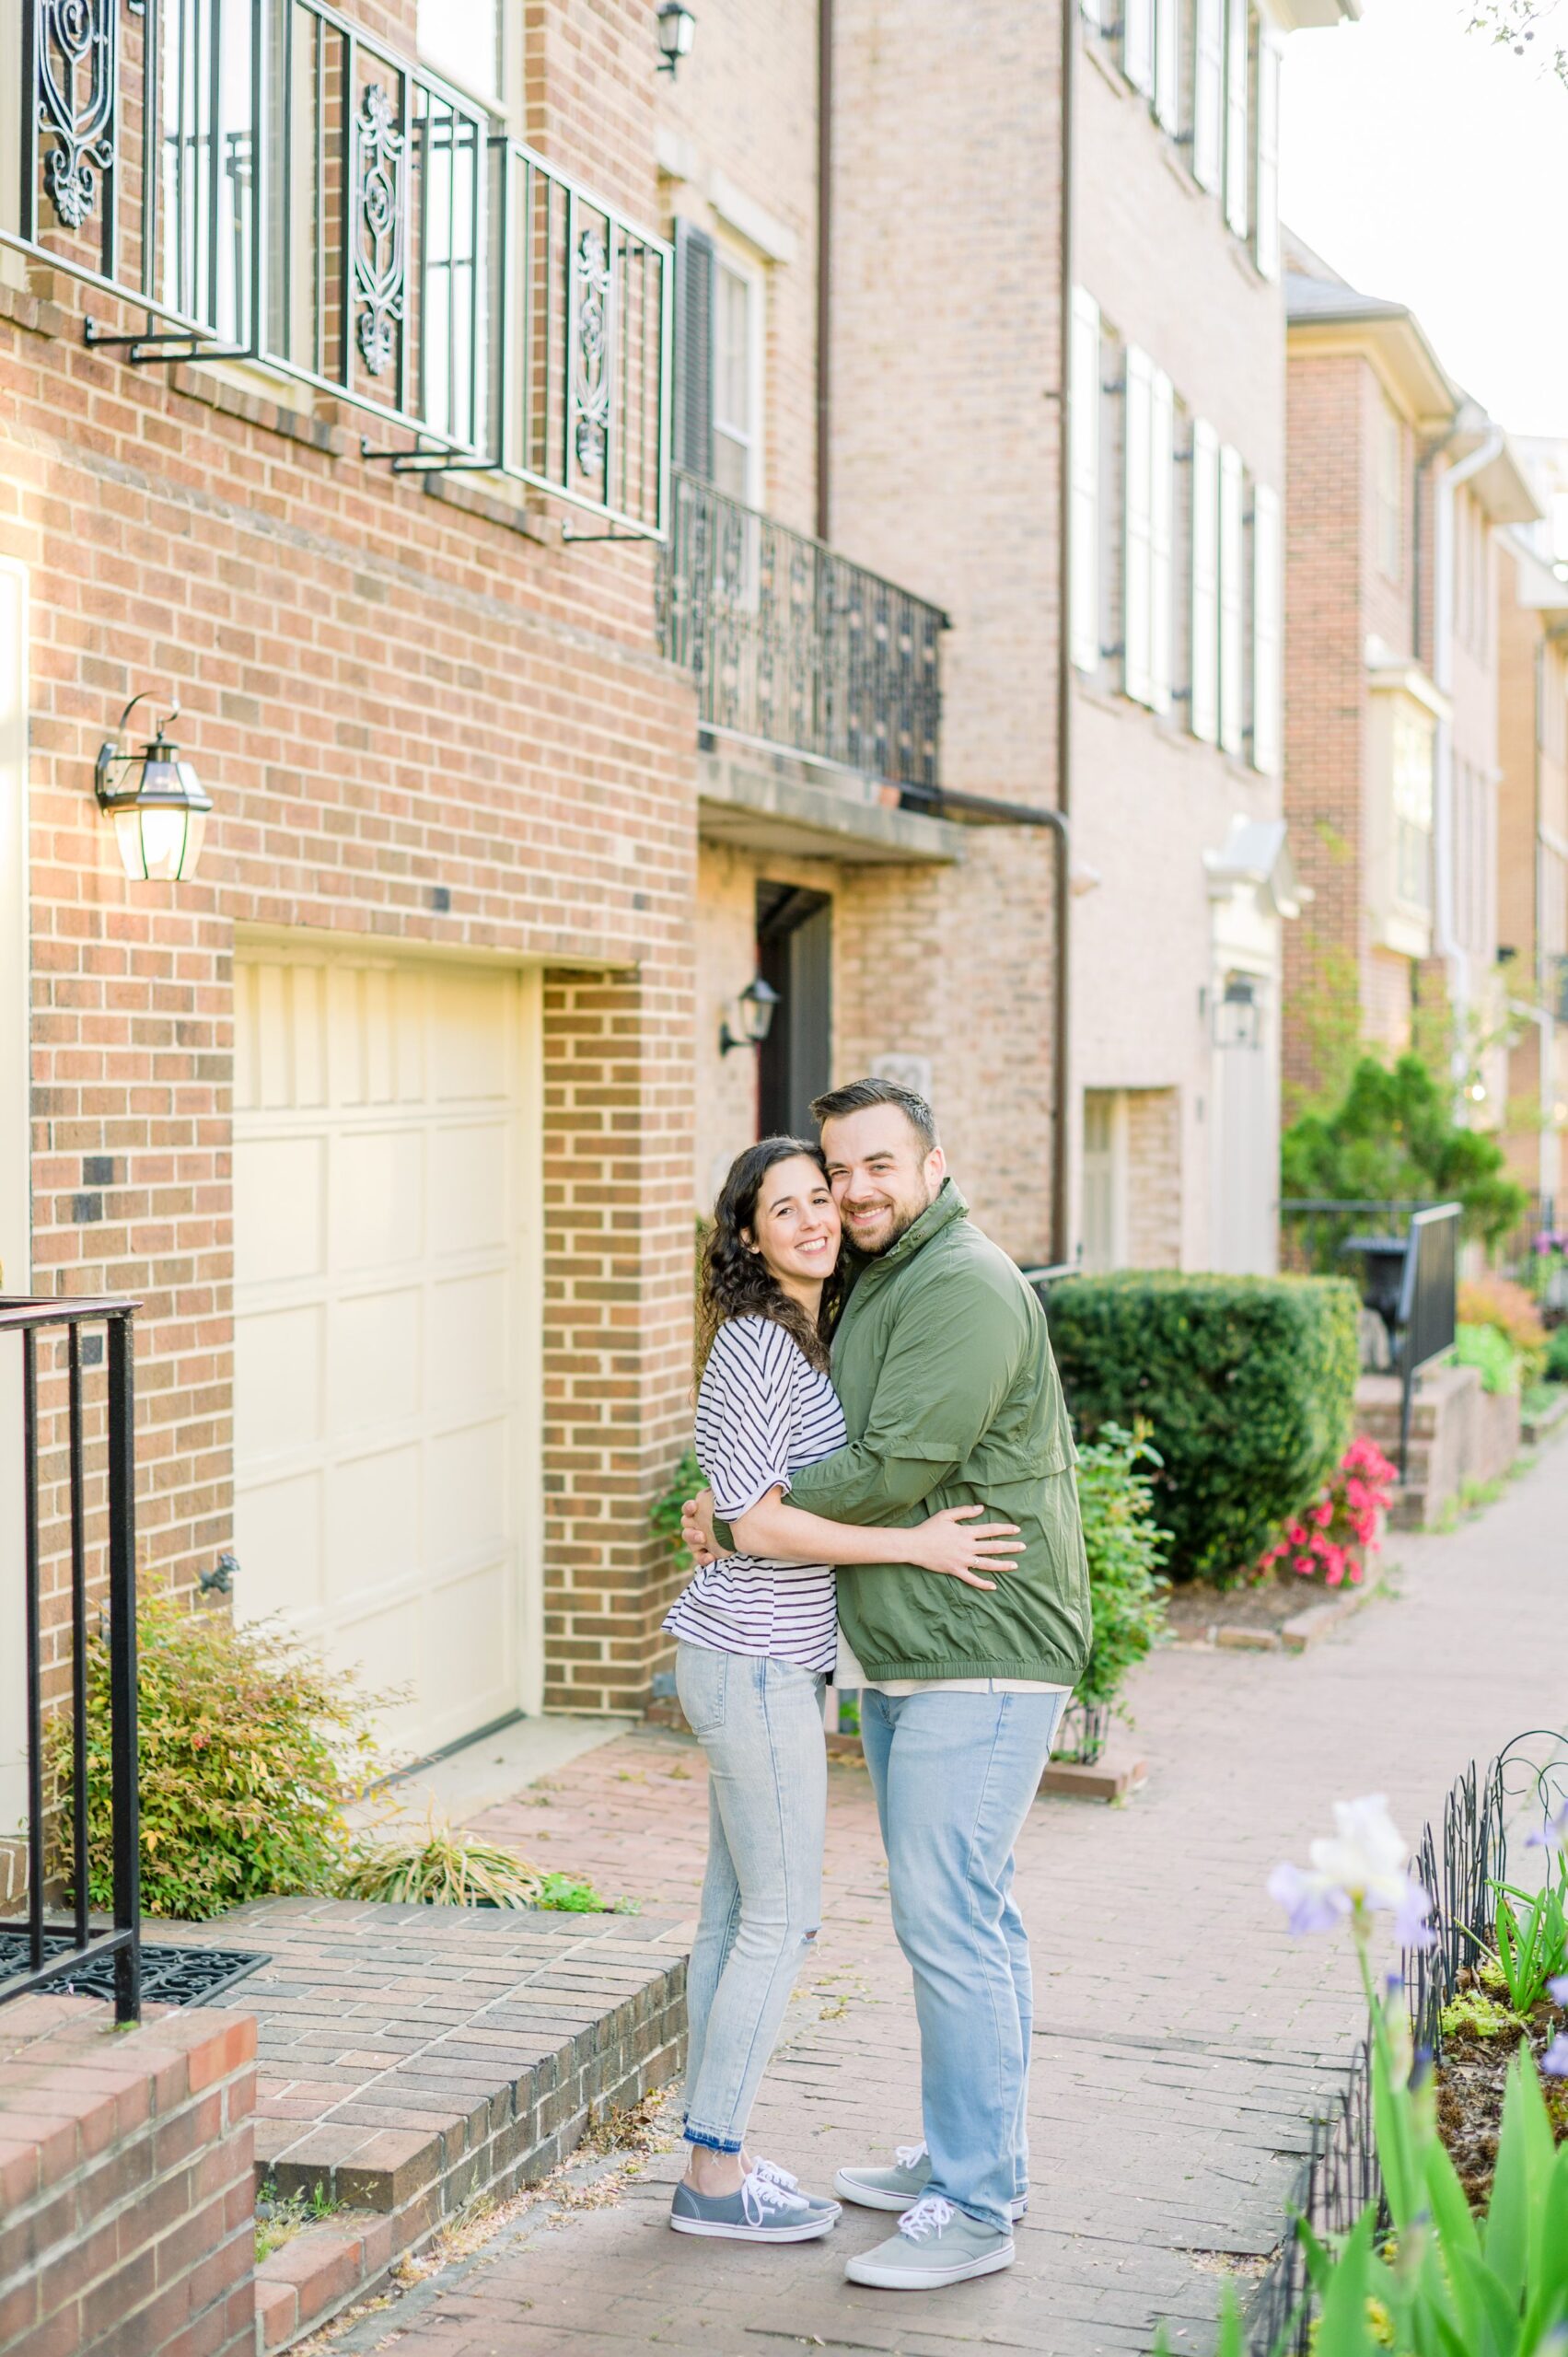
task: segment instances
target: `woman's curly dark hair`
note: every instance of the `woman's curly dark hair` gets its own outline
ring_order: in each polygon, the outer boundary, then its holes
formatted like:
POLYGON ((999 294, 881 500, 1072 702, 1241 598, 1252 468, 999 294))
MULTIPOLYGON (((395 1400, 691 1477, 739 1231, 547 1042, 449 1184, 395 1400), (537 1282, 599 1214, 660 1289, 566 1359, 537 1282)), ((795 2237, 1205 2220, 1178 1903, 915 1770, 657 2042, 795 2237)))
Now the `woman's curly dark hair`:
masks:
POLYGON ((785 1328, 814 1366, 828 1372, 830 1338, 844 1296, 845 1276, 842 1252, 824 1285, 819 1318, 815 1325, 799 1304, 784 1292, 762 1258, 745 1238, 753 1230, 759 1192, 767 1171, 784 1159, 805 1157, 827 1176, 827 1166, 819 1145, 793 1137, 774 1135, 750 1146, 735 1159, 721 1189, 703 1243, 700 1267, 696 1323, 695 1377, 699 1383, 719 1326, 728 1318, 764 1315, 785 1328))

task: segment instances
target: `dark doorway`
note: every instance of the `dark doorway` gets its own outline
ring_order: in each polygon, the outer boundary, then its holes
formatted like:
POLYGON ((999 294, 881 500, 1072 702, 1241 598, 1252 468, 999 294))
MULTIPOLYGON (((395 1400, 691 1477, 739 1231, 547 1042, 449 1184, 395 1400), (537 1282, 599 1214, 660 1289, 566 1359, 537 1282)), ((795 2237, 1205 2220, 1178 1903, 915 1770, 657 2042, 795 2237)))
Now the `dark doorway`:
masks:
POLYGON ((760 1051, 759 1094, 760 1135, 794 1134, 810 1138, 817 1134, 809 1109, 812 1099, 830 1086, 831 1078, 831 900, 827 894, 763 880, 757 885, 759 972, 780 995, 770 1031, 760 1051))

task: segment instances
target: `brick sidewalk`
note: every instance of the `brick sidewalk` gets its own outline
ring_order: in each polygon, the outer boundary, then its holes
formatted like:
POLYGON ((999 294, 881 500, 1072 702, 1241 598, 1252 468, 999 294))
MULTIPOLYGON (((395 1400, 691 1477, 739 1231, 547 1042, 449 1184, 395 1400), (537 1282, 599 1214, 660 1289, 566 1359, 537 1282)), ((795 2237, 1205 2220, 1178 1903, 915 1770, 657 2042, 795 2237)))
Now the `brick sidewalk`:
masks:
MULTIPOLYGON (((825 2241, 774 2252, 688 2242, 667 2232, 668 2188, 682 2163, 671 2149, 610 2204, 552 2223, 535 2212, 334 2345, 414 2357, 497 2357, 692 2349, 729 2357, 799 2346, 934 2356, 974 2346, 1071 2357, 1147 2351, 1158 2316, 1177 2318, 1179 2347, 1205 2348, 1222 2270, 1272 2250, 1315 2096, 1331 2081, 1359 2025, 1350 1955, 1335 1943, 1290 1944, 1261 1890, 1269 1867, 1326 1828, 1331 1800, 1381 1788, 1412 1840, 1459 1768, 1527 1726, 1567 1724, 1568 1446, 1559 1446, 1479 1520, 1449 1537, 1400 1537, 1388 1550, 1400 1596, 1377 1601, 1306 1657, 1178 1650, 1146 1666, 1132 1698, 1152 1780, 1130 1808, 1041 1801, 1019 1845, 1019 1894, 1035 1942, 1038 2013, 1032 2080, 1033 2200, 1011 2272, 921 2299, 844 2284, 842 2258, 881 2237, 889 2222, 853 2210, 825 2241)), ((847 1766, 831 1774, 825 1920, 813 1980, 799 1991, 754 2122, 754 2142, 822 2188, 842 2158, 874 2156, 920 2132, 909 1977, 888 1928, 885 1875, 865 1771, 847 1766)), ((588 1872, 608 1894, 637 1894, 665 1913, 696 1903, 706 1820, 702 1754, 688 1741, 650 1733, 611 1742, 479 1821, 547 1865, 588 1872)))

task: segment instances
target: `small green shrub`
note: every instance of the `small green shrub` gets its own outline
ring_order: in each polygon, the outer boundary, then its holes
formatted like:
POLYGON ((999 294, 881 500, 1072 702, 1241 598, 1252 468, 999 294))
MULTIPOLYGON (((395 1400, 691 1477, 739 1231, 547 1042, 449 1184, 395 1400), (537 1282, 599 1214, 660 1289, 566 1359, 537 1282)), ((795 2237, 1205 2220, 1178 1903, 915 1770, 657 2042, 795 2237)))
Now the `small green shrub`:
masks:
MULTIPOLYGON (((382 1701, 264 1623, 237 1628, 226 1618, 155 1593, 144 1597, 137 1619, 141 1898, 148 1915, 203 1921, 255 1897, 328 1891, 336 1886, 348 1844, 342 1805, 366 1784, 379 1763, 368 1713, 382 1701)), ((97 1907, 111 1900, 110 1662, 107 1631, 102 1628, 87 1642, 87 1694, 89 1899, 97 1907)), ((72 1727, 62 1713, 45 1738, 59 1805, 54 1825, 57 1867, 68 1883, 73 1852, 72 1727)))
POLYGON ((1171 1574, 1234 1580, 1254 1562, 1280 1527, 1318 1492, 1350 1439, 1357 1364, 1357 1296, 1344 1279, 1236 1277, 1161 1271, 1068 1278, 1050 1286, 1044 1297, 1051 1336, 1068 1401, 1081 1437, 1092 1442, 1105 1425, 1145 1423, 1161 1462, 1152 1475, 1155 1507, 1171 1537, 1171 1574))
POLYGON ((1456 1364, 1478 1369, 1483 1390, 1490 1394, 1513 1394, 1520 1389, 1521 1368, 1518 1355, 1503 1334, 1493 1325, 1458 1324, 1453 1353, 1456 1364))
POLYGON ((1547 1381, 1559 1384, 1568 1384, 1568 1323, 1551 1329, 1548 1337, 1544 1375, 1547 1381))
POLYGON ((705 1480, 693 1449, 687 1448, 667 1489, 652 1508, 649 1518, 653 1529, 665 1542, 682 1575, 691 1570, 691 1558, 681 1540, 681 1517, 683 1506, 705 1486, 705 1480))
POLYGON ((1129 1674, 1166 1632, 1165 1586, 1159 1576, 1169 1535, 1156 1522, 1153 1477, 1161 1463, 1142 1424, 1130 1432, 1109 1421, 1080 1453, 1077 1485, 1090 1583, 1094 1631, 1088 1662, 1075 1690, 1075 1701, 1086 1707, 1111 1705, 1121 1710, 1120 1693, 1129 1674))

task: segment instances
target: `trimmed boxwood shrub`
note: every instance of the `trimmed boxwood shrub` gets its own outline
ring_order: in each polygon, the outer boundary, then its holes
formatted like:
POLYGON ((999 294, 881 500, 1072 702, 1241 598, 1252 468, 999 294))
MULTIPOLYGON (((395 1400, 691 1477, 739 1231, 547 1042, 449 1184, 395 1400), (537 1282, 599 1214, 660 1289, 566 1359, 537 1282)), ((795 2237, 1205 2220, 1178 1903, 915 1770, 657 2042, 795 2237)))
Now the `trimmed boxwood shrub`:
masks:
POLYGON ((1358 1358, 1356 1293, 1342 1278, 1238 1277, 1159 1271, 1066 1278, 1042 1289, 1053 1347, 1079 1438, 1092 1440, 1103 1424, 1145 1422, 1162 1463, 1154 1476, 1158 1519, 1171 1534, 1170 1574, 1227 1581, 1244 1575, 1283 1523, 1315 1496, 1350 1439, 1358 1358))

